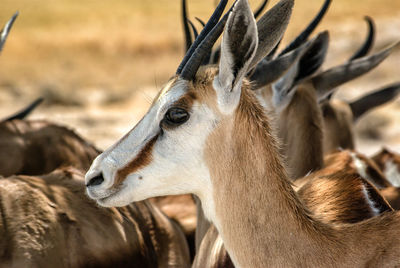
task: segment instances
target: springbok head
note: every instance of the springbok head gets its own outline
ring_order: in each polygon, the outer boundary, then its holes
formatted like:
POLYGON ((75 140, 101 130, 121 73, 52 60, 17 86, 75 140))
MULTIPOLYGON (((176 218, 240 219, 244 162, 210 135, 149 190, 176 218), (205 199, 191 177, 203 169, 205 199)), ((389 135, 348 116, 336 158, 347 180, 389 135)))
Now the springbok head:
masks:
POLYGON ((239 110, 243 110, 241 102, 248 97, 256 101, 250 89, 250 84, 245 78, 248 72, 252 68, 276 46, 285 30, 289 20, 294 0, 282 0, 277 4, 256 23, 247 0, 238 0, 226 15, 217 23, 227 1, 221 1, 211 18, 191 47, 180 65, 175 76, 170 79, 156 97, 147 113, 136 126, 114 145, 96 158, 86 176, 87 192, 89 196, 103 206, 122 206, 132 202, 156 196, 193 193, 206 201, 212 191, 212 179, 209 158, 205 156, 213 145, 210 141, 210 137, 224 141, 233 133, 233 122, 239 110), (208 53, 222 31, 221 59, 218 67, 210 66, 200 67, 204 55, 208 53), (221 135, 222 129, 226 129, 225 136, 221 135))

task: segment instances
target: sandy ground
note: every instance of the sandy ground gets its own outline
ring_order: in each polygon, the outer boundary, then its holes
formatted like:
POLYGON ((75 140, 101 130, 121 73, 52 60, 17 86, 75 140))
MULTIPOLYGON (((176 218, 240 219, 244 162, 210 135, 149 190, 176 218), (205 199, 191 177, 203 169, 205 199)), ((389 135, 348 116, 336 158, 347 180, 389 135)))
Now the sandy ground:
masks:
MULTIPOLYGON (((92 12, 85 10, 92 16, 85 20, 81 20, 85 13, 76 19, 82 21, 73 39, 68 35, 75 24, 65 26, 55 25, 51 27, 45 22, 34 27, 43 26, 43 30, 30 34, 21 9, 21 22, 15 26, 0 61, 0 119, 24 106, 38 96, 44 96, 47 101, 30 116, 31 119, 42 118, 74 128, 84 137, 93 142, 101 149, 105 149, 135 125, 146 111, 153 97, 161 86, 174 71, 182 56, 183 47, 179 17, 179 1, 171 1, 169 8, 166 1, 161 1, 157 10, 164 7, 168 10, 167 18, 174 21, 170 23, 159 17, 164 14, 141 6, 145 11, 137 13, 148 20, 158 16, 157 20, 149 23, 149 30, 144 33, 134 33, 132 38, 141 38, 141 44, 132 43, 132 48, 125 48, 131 39, 123 37, 128 32, 123 20, 112 27, 105 22, 95 27, 91 20, 100 20, 102 14, 109 19, 111 15, 100 13, 94 18, 92 12), (59 33, 59 28, 66 32, 64 38, 60 37, 64 32, 59 33), (114 51, 117 43, 120 50, 114 51), (112 37, 117 40, 113 44, 112 37)), ((366 27, 360 14, 374 16, 377 26, 377 38, 375 51, 400 39, 400 1, 356 0, 346 9, 345 3, 350 1, 339 0, 333 3, 329 15, 319 29, 328 29, 331 34, 331 42, 325 69, 343 62, 354 52, 363 41, 366 34, 366 27), (353 14, 349 8, 358 8, 363 2, 367 6, 353 14), (374 8, 381 5, 386 7, 374 8)), ((356 124, 356 136, 357 149, 370 155, 384 146, 400 152, 400 98, 392 103, 374 110, 366 115, 356 124)), ((341 87, 334 97, 350 100, 386 85, 400 80, 400 50, 397 50, 378 68, 367 75, 341 87)), ((321 1, 298 1, 300 6, 308 8, 307 12, 295 9, 293 22, 290 26, 285 43, 308 22, 320 5, 321 1)), ((6 20, 11 12, 24 2, 7 0, 5 4, 6 10, 0 13, 2 22, 6 20)), ((198 1, 193 1, 192 14, 198 9, 204 19, 210 10, 198 1)), ((139 24, 138 28, 129 28, 133 32, 146 25, 139 19, 126 19, 128 27, 133 27, 135 22, 139 24)), ((48 7, 41 13, 45 19, 52 9, 48 7)), ((118 0, 116 6, 123 10, 122 2, 118 0)), ((27 10, 27 14, 36 14, 34 10, 27 10)), ((79 10, 80 6, 76 5, 74 10, 79 10)))

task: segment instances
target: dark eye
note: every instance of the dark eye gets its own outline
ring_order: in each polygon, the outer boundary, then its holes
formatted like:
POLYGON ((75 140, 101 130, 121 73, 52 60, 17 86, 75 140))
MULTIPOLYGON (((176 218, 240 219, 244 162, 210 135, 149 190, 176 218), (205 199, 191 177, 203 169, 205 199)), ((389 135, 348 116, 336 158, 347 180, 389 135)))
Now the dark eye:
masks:
POLYGON ((164 117, 164 122, 170 125, 174 125, 175 126, 180 125, 186 122, 189 118, 189 113, 185 110, 181 108, 175 108, 177 107, 173 108, 170 108, 167 112, 164 117))

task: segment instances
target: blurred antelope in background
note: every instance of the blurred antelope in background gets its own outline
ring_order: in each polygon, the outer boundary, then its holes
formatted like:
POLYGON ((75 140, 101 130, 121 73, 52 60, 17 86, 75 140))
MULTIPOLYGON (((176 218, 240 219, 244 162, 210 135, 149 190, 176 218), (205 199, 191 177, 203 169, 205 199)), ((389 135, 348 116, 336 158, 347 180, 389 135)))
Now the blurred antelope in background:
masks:
MULTIPOLYGON (((38 99, 26 108, 0 122, 0 175, 9 177, 0 177, 0 232, 2 239, 0 243, 0 267, 132 267, 133 264, 142 267, 190 267, 190 257, 186 241, 180 227, 162 213, 149 200, 130 205, 120 209, 101 209, 85 196, 82 170, 87 170, 92 160, 101 152, 69 129, 43 120, 23 120, 42 100, 38 99), (26 176, 48 173, 41 176, 26 176), (18 176, 14 174, 26 174, 18 176)), ((6 25, 1 34, 1 48, 10 29, 16 18, 17 13, 6 25)))

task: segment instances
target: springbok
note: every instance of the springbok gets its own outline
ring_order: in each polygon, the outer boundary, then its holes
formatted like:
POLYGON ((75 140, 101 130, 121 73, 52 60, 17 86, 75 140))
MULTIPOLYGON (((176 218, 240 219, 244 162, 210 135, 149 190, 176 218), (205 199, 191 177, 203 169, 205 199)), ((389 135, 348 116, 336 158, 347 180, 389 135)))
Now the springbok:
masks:
MULTIPOLYGON (((399 91, 400 83, 396 83, 388 86, 369 94, 367 94, 358 99, 351 102, 347 102, 343 100, 335 99, 331 99, 333 92, 329 94, 326 99, 320 99, 322 111, 323 109, 324 127, 324 133, 326 137, 324 141, 324 152, 327 154, 334 152, 339 148, 346 149, 355 149, 354 142, 354 133, 353 126, 364 113, 376 107, 384 104, 390 101, 396 97, 399 91)), ((364 43, 350 59, 349 62, 354 61, 366 56, 373 47, 375 36, 375 24, 371 17, 366 17, 365 20, 367 21, 369 30, 367 37, 364 43)), ((370 68, 366 68, 361 74, 365 73, 377 66, 382 61, 378 61, 377 64, 373 64, 370 68)), ((351 79, 358 77, 357 75, 351 79)))
POLYGON ((263 57, 258 57, 258 29, 247 0, 239 0, 220 22, 214 24, 215 16, 209 21, 184 58, 175 76, 169 81, 156 98, 148 112, 135 128, 113 146, 96 158, 86 176, 87 191, 89 196, 103 206, 121 206, 151 197, 163 195, 193 193, 200 197, 205 214, 215 225, 236 267, 299 266, 315 267, 330 266, 353 267, 368 266, 391 267, 400 265, 398 235, 400 224, 400 215, 392 212, 356 224, 332 225, 323 223, 309 213, 292 189, 278 150, 278 146, 270 125, 268 117, 252 92, 250 83, 245 79, 246 73, 263 57), (199 68, 204 56, 224 29, 219 67, 199 68))
MULTIPOLYGON (((312 171, 316 171, 303 178, 296 180, 297 192, 304 205, 321 221, 327 223, 352 223, 361 221, 392 210, 390 206, 382 197, 374 186, 363 179, 357 172, 356 167, 346 166, 347 162, 339 161, 327 161, 328 166, 320 170, 323 165, 322 117, 314 89, 308 85, 307 81, 296 85, 294 78, 301 80, 313 74, 323 62, 327 49, 328 37, 327 33, 321 33, 302 54, 302 56, 294 61, 293 70, 280 79, 291 80, 281 84, 290 86, 287 88, 278 88, 274 86, 274 102, 277 112, 279 135, 282 140, 284 150, 282 152, 287 158, 287 163, 291 170, 292 180, 301 177, 312 171)), ((212 226, 207 231, 197 253, 193 267, 220 267, 233 266, 216 229, 212 226)))
POLYGON ((49 174, 41 176, 13 176, 5 178, 0 177, 0 234, 2 238, 0 244, 0 267, 157 267, 189 267, 190 263, 188 249, 182 232, 176 225, 148 201, 138 202, 119 209, 108 209, 100 208, 91 200, 86 197, 84 191, 84 177, 81 171, 74 168, 69 167, 56 170, 49 174))

